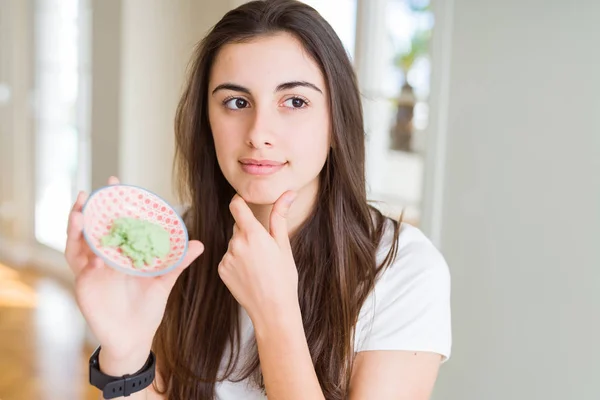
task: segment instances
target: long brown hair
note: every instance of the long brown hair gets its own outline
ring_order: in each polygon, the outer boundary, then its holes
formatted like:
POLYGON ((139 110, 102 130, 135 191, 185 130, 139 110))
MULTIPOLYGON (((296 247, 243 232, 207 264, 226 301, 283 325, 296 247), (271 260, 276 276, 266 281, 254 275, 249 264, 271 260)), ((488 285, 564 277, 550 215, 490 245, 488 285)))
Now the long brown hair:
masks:
POLYGON ((377 266, 376 251, 383 235, 386 218, 367 203, 365 176, 365 141, 361 103, 356 78, 349 58, 340 40, 331 27, 313 8, 295 0, 266 0, 247 3, 227 13, 199 44, 191 65, 187 85, 177 109, 175 125, 176 143, 175 169, 181 201, 191 206, 184 217, 191 237, 205 243, 204 254, 180 276, 171 293, 163 320, 155 337, 154 346, 165 387, 159 389, 171 400, 214 399, 215 383, 224 379, 244 379, 252 376, 257 385, 263 385, 256 348, 239 376, 232 376, 240 355, 239 305, 219 277, 217 267, 227 248, 232 232, 233 220, 228 207, 235 192, 223 175, 218 165, 207 110, 209 75, 219 49, 225 44, 245 42, 265 35, 286 32, 296 37, 320 68, 328 88, 332 133, 332 148, 320 176, 320 189, 314 210, 290 241, 299 275, 298 295, 306 337, 316 372, 326 399, 343 399, 347 397, 353 359, 353 332, 361 306, 374 285, 377 274, 395 258, 399 224, 394 221, 393 245, 384 262, 377 266))

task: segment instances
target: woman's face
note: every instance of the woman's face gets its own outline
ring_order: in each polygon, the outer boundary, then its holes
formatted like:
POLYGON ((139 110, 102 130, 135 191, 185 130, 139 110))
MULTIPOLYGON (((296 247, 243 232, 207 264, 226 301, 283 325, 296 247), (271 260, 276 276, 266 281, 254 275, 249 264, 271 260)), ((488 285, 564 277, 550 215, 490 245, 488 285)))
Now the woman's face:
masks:
POLYGON ((218 54, 212 69, 209 84, 209 120, 212 131, 219 165, 226 179, 246 202, 258 205, 272 204, 288 189, 299 191, 297 201, 302 198, 310 202, 316 195, 318 188, 318 176, 324 165, 330 148, 330 120, 328 96, 324 79, 318 66, 304 50, 300 42, 291 35, 282 33, 257 39, 248 43, 230 44, 223 47, 218 54))

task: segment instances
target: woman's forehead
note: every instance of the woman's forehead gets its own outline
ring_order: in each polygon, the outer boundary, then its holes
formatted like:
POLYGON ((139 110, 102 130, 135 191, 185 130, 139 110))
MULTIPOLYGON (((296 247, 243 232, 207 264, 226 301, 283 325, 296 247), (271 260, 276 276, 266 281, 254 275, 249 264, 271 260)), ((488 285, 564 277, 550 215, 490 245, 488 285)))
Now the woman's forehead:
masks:
POLYGON ((324 89, 324 80, 319 66, 306 51, 299 40, 287 33, 282 33, 273 35, 259 37, 248 42, 227 44, 219 51, 211 72, 211 86, 215 86, 224 82, 229 82, 249 86, 264 86, 275 87, 283 82, 294 81, 308 81, 324 89))

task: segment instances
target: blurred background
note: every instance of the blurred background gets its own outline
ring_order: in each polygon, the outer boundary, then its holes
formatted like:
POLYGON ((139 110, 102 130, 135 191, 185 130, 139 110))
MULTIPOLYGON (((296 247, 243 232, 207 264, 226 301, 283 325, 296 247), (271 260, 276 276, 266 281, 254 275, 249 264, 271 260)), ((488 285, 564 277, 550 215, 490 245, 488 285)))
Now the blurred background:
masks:
MULTIPOLYGON (((392 217, 404 211, 405 220, 421 228, 444 254, 452 271, 453 358, 443 366, 434 394, 435 400, 600 399, 600 209, 600 1, 589 0, 305 0, 329 21, 341 38, 355 66, 364 100, 369 197, 392 217)), ((91 191, 104 185, 109 175, 118 175, 123 182, 143 186, 173 201, 171 178, 174 113, 193 46, 224 13, 244 2, 237 0, 0 0, 0 399, 93 399, 98 395, 87 386, 87 360, 95 344, 74 302, 72 277, 63 257, 68 212, 79 190, 91 191)))

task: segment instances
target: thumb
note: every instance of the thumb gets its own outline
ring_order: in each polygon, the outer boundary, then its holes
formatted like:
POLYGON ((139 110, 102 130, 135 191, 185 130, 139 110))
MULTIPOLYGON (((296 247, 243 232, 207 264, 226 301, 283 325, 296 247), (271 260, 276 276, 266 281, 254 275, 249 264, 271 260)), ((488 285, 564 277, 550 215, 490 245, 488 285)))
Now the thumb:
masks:
POLYGON ((179 265, 172 271, 158 278, 164 283, 169 292, 171 290, 181 273, 203 253, 204 249, 204 245, 199 241, 195 240, 191 240, 188 245, 188 249, 184 258, 179 265))
POLYGON ((277 242, 281 246, 289 246, 289 239, 287 223, 288 212, 297 195, 296 192, 290 191, 286 191, 275 203, 271 212, 269 226, 271 235, 277 242))

